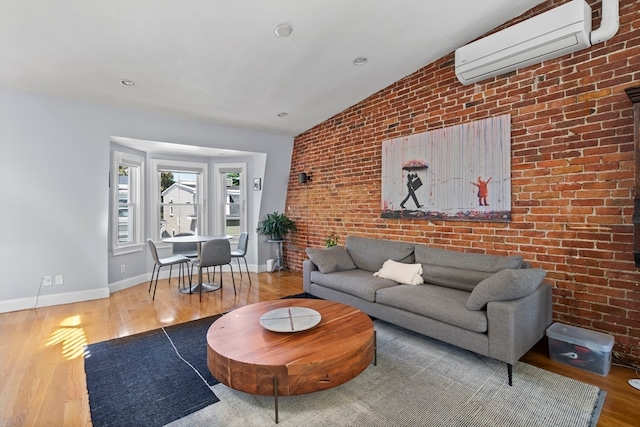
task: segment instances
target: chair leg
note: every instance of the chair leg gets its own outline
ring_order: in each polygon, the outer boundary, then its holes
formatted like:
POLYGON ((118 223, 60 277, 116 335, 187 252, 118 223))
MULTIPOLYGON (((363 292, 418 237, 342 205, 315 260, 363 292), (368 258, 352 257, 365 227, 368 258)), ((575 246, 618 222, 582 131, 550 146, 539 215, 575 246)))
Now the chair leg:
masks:
POLYGON ((242 273, 240 265, 239 257, 236 257, 237 262, 239 271, 240 273, 241 279, 242 281, 242 273))
POLYGON ((157 272, 156 273, 156 277, 154 289, 153 294, 152 301, 155 300, 155 295, 156 293, 159 276, 159 271, 160 273, 161 266, 158 266, 157 272))
MULTIPOLYGON (((186 286, 186 282, 185 277, 188 273, 189 267, 189 261, 185 261, 180 263, 181 274, 182 280, 182 287, 186 286)), ((181 289, 180 282, 180 280, 178 284, 178 289, 180 290, 181 289)), ((191 280, 189 276, 189 282, 191 286, 191 280)))
MULTIPOLYGON (((229 264, 231 271, 232 278, 234 291, 234 295, 237 295, 235 284, 235 279, 233 271, 233 268, 231 263, 229 263, 229 264)), ((221 269, 222 271, 222 267, 221 265, 221 269)))
POLYGON ((186 276, 188 275, 189 269, 189 264, 188 262, 184 262, 183 264, 182 262, 183 274, 183 279, 182 277, 183 287, 187 286, 186 285, 186 276))
POLYGON ((248 266, 247 262, 246 257, 243 257, 246 269, 247 275, 248 275, 250 284, 251 284, 251 278, 250 274, 248 270, 248 266))
MULTIPOLYGON (((197 286, 201 289, 202 288, 203 278, 203 274, 202 269, 204 268, 200 265, 198 265, 198 274, 199 286, 197 286)), ((190 287, 190 292, 188 293, 192 294, 192 290, 190 287)))
POLYGON ((171 277, 172 273, 172 265, 170 265, 170 270, 168 282, 170 284, 171 277))
MULTIPOLYGON (((198 286, 199 290, 199 297, 200 303, 202 300, 202 288, 203 290, 202 282, 203 284, 202 275, 202 269, 203 267, 199 267, 199 282, 200 286, 198 286)), ((210 283, 209 267, 204 267, 205 268, 207 269, 207 278, 210 283)), ((215 279, 215 266, 214 268, 214 281, 215 279)))
POLYGON ((155 273, 157 265, 157 264, 154 263, 151 279, 148 291, 149 292, 151 291, 152 283, 153 285, 153 280, 155 273))

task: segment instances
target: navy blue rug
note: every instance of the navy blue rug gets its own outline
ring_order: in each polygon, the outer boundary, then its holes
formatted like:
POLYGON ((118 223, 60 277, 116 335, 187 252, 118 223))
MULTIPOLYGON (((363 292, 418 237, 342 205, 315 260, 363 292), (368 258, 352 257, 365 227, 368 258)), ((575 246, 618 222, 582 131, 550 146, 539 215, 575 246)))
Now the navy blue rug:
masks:
POLYGON ((92 423, 94 427, 161 426, 190 414, 219 401, 210 387, 219 382, 210 374, 206 364, 207 356, 206 332, 219 315, 194 321, 90 345, 85 350, 85 369, 92 423))

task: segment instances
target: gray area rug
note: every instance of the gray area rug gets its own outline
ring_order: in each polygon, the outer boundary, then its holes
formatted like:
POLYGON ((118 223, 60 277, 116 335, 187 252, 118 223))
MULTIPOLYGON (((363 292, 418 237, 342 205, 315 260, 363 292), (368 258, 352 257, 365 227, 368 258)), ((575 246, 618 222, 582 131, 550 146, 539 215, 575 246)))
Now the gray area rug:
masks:
MULTIPOLYGON (((347 383, 329 390, 304 395, 279 397, 279 426, 524 426, 575 427, 596 425, 605 394, 599 388, 519 362, 514 367, 514 387, 508 386, 505 364, 411 332, 380 321, 375 321, 378 344, 378 364, 369 366, 362 374, 347 383)), ((221 401, 174 422, 168 426, 275 426, 274 397, 252 395, 217 384, 212 389, 221 401)))

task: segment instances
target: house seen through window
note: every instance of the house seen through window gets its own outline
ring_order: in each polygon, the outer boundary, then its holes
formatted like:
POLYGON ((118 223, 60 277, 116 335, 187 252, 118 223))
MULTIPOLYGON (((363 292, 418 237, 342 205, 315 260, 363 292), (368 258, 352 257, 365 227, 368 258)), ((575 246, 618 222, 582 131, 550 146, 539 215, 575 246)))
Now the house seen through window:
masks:
POLYGON ((191 173, 165 171, 160 173, 160 235, 163 237, 175 236, 179 234, 195 234, 198 230, 198 219, 199 215, 198 204, 198 180, 197 174, 191 173))
MULTIPOLYGON (((171 172, 165 171, 160 173, 160 233, 161 237, 175 236, 179 234, 194 234, 198 232, 200 212, 198 206, 198 174, 181 172, 171 172)), ((224 173, 225 188, 224 211, 224 233, 237 238, 241 231, 241 212, 240 173, 224 173)))

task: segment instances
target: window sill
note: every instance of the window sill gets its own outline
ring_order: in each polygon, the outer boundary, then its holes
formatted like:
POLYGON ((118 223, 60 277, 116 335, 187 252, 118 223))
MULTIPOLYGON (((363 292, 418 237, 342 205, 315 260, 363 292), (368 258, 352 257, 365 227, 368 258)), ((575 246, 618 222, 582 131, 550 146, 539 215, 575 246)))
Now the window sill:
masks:
POLYGON ((112 252, 113 256, 117 256, 132 253, 139 252, 143 251, 146 245, 144 244, 132 244, 134 245, 124 246, 112 249, 112 252))

